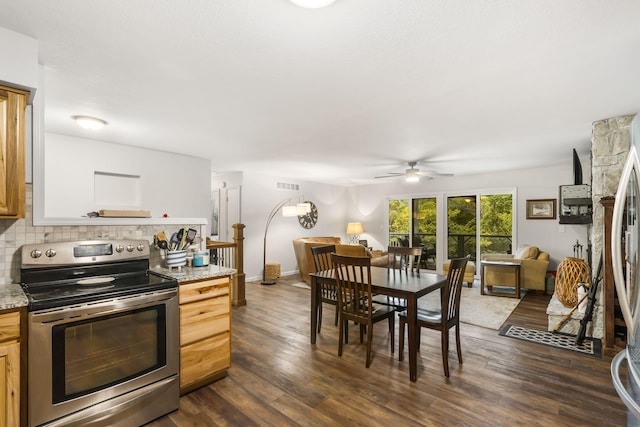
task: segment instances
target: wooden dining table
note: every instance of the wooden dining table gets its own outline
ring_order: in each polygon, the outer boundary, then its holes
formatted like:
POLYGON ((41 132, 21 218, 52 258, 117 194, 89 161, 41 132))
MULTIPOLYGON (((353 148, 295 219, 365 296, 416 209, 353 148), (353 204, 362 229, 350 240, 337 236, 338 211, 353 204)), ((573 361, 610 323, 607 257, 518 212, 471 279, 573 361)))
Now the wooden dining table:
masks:
MULTIPOLYGON (((417 326, 417 318, 418 298, 444 287, 447 277, 439 274, 424 272, 420 273, 395 269, 371 266, 371 285, 373 293, 406 299, 407 303, 408 347, 410 380, 414 382, 417 380, 417 357, 418 347, 417 334, 419 330, 417 326)), ((319 311, 319 306, 321 302, 321 283, 335 283, 336 279, 333 270, 310 273, 311 281, 311 323, 310 336, 311 344, 315 344, 319 311)))

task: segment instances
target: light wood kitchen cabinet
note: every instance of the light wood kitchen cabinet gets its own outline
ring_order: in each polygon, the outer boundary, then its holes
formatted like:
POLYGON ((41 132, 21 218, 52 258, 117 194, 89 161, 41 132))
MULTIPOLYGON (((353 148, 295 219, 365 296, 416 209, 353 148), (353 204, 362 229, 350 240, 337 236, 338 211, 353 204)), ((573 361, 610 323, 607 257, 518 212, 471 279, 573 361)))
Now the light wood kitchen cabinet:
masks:
POLYGON ((220 277, 179 283, 180 315, 180 392, 184 394, 225 376, 231 365, 231 309, 230 276, 220 277))
POLYGON ((11 427, 20 425, 21 400, 20 373, 20 335, 21 315, 19 311, 0 314, 0 427, 11 427))
POLYGON ((0 218, 24 218, 25 214, 25 111, 28 92, 0 85, 0 218))

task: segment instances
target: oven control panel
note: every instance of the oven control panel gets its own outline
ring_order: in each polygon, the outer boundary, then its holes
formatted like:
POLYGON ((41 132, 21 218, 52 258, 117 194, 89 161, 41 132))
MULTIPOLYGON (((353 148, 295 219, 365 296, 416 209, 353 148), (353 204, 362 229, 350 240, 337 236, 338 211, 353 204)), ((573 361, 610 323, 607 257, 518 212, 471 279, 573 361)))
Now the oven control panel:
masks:
POLYGON ((115 240, 111 241, 99 240, 91 241, 55 242, 23 245, 21 250, 22 258, 22 268, 34 268, 46 266, 79 265, 140 259, 148 259, 150 254, 150 243, 145 240, 115 240))

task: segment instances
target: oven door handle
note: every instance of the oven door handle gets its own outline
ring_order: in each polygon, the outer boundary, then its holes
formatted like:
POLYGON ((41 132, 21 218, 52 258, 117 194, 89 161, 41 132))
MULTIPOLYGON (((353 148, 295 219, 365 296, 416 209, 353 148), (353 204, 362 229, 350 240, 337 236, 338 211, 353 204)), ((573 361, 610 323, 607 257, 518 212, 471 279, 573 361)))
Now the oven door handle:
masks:
POLYGON ((95 303, 89 303, 68 308, 37 311, 30 313, 31 321, 46 324, 59 324, 77 321, 82 318, 89 318, 129 311, 133 309, 143 308, 166 303, 172 299, 177 298, 177 289, 156 292, 152 294, 133 296, 113 299, 95 303))

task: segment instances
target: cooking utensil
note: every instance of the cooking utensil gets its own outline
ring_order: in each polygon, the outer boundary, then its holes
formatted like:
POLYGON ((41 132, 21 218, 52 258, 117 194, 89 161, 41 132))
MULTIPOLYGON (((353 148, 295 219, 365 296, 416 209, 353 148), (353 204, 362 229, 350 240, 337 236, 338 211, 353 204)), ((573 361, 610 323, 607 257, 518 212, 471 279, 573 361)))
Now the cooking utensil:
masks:
POLYGON ((165 232, 164 231, 160 231, 162 232, 157 233, 158 240, 163 240, 167 242, 169 241, 168 237, 167 237, 165 232))
POLYGON ((187 230, 186 239, 189 245, 193 242, 197 234, 197 230, 190 228, 187 230))
POLYGON ((187 244, 187 228, 183 228, 179 230, 178 235, 178 239, 180 240, 179 247, 178 245, 179 250, 186 248, 187 244))
POLYGON ((171 244, 171 250, 177 250, 180 241, 178 237, 178 233, 177 232, 172 234, 170 242, 171 244))

